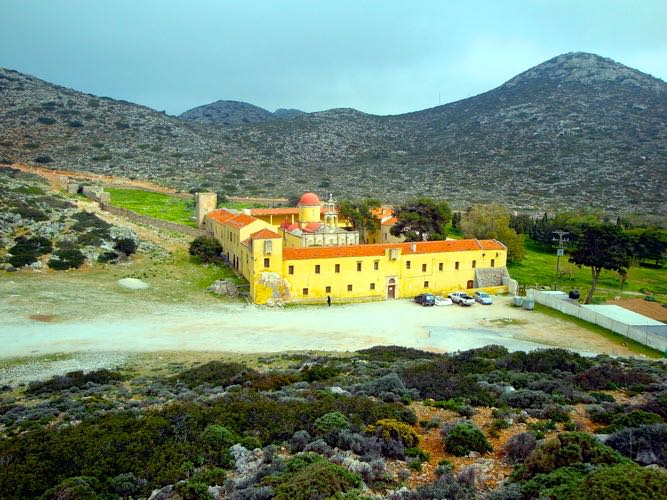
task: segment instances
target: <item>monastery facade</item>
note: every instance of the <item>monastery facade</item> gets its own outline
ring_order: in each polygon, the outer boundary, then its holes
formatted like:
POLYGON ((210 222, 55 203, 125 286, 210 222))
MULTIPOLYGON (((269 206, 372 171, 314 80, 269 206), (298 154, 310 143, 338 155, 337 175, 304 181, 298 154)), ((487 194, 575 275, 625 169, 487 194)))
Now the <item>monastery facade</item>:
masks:
POLYGON ((496 240, 457 240, 410 242, 397 241, 389 232, 392 223, 390 214, 379 213, 380 229, 371 235, 365 235, 367 241, 380 241, 368 244, 359 244, 359 233, 344 228, 344 222, 339 220, 334 201, 331 197, 324 203, 313 193, 304 194, 295 208, 248 209, 240 211, 225 208, 215 209, 217 196, 213 193, 197 193, 197 215, 200 226, 221 243, 225 260, 249 282, 251 300, 257 304, 284 302, 324 302, 329 295, 334 301, 379 300, 413 297, 424 292, 444 295, 452 291, 482 289, 492 292, 508 291, 501 281, 506 274, 507 248, 496 240))

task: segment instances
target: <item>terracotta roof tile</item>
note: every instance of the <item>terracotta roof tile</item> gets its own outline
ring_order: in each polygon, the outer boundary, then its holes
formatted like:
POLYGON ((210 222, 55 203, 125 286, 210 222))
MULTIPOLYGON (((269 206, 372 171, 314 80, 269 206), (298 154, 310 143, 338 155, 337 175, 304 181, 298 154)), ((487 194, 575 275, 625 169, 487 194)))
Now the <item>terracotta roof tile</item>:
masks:
POLYGON ((387 249, 401 248, 403 255, 448 252, 486 250, 506 250, 502 244, 494 240, 481 240, 470 239, 466 240, 455 240, 433 241, 410 243, 376 244, 341 246, 323 247, 289 248, 283 250, 283 260, 319 259, 323 258, 380 256, 384 255, 387 249))
POLYGON ((206 217, 217 221, 223 223, 228 220, 237 215, 225 209, 219 209, 214 211, 207 214, 206 217))
POLYGON ((313 233, 320 229, 322 227, 322 223, 320 222, 311 222, 307 224, 306 224, 303 229, 304 232, 313 233))
POLYGON ((264 229, 252 234, 249 238, 253 240, 260 239, 273 239, 280 238, 282 237, 278 234, 270 230, 266 229, 264 229))
POLYGON ((399 220, 395 217, 391 217, 382 221, 381 225, 386 226, 391 226, 395 225, 398 221, 399 220))
POLYGON ((239 228, 244 227, 258 220, 258 219, 246 214, 241 213, 236 215, 233 217, 226 220, 224 224, 235 228, 239 228))

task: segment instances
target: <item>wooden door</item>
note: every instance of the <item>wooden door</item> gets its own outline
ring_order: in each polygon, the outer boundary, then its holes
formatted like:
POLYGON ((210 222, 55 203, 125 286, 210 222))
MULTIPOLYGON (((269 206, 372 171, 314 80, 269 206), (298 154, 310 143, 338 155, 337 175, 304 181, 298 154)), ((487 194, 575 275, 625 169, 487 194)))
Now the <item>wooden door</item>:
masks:
POLYGON ((388 285, 387 290, 387 298, 390 299, 395 299, 395 285, 388 285))

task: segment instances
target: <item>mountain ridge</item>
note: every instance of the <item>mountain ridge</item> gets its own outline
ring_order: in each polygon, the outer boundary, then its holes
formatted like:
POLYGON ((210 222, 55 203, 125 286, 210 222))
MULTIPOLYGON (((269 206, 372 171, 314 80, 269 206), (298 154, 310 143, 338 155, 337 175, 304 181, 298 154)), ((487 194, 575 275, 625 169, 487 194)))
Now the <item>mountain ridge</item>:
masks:
POLYGON ((463 100, 415 112, 382 116, 344 108, 223 127, 179 119, 142 107, 80 93, 5 70, 0 71, 1 160, 35 162, 37 157, 47 155, 52 161, 41 164, 145 178, 183 189, 206 188, 228 193, 290 195, 305 190, 335 192, 342 196, 376 195, 393 202, 418 194, 442 196, 461 209, 476 201, 503 201, 518 210, 594 207, 621 214, 639 210, 666 215, 662 194, 667 188, 667 83, 592 53, 561 54, 518 75, 490 91, 463 100))

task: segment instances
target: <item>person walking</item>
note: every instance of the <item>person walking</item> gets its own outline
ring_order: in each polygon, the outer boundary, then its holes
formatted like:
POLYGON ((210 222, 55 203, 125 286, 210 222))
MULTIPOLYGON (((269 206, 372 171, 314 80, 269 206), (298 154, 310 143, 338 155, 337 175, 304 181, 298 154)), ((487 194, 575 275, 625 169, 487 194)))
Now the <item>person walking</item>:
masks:
POLYGON ((331 301, 331 296, 329 295, 327 295, 327 304, 330 308, 331 304, 332 300, 331 301))

